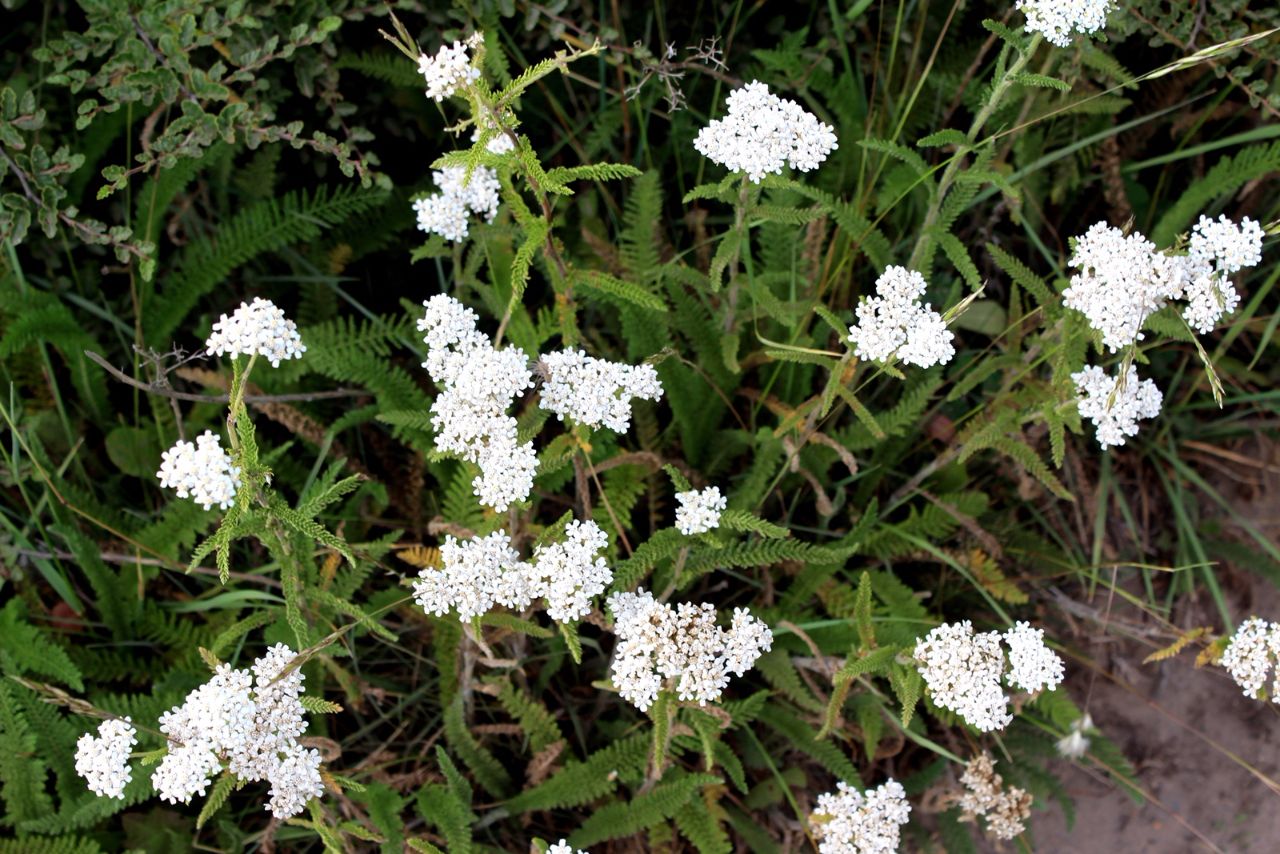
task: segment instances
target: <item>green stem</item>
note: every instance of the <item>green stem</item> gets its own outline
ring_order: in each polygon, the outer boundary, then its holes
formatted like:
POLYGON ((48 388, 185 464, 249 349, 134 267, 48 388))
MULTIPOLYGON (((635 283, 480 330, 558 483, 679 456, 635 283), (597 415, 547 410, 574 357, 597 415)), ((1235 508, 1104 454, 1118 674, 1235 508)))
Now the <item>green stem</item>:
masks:
MULTIPOLYGON (((947 165, 940 179, 935 193, 920 229, 920 235, 907 265, 911 269, 917 269, 926 256, 932 254, 933 238, 930 233, 937 223, 945 197, 961 170, 965 152, 958 152, 947 165)), ((1025 69, 1039 45, 1042 37, 1037 33, 1032 38, 1026 48, 995 82, 991 96, 975 116, 966 136, 970 149, 976 146, 979 134, 1000 104, 1018 75, 1025 69)))
POLYGON ((256 354, 252 354, 244 369, 240 370, 238 359, 232 359, 233 375, 229 397, 229 408, 226 422, 229 445, 234 450, 239 449, 239 440, 236 425, 237 420, 241 414, 245 413, 244 398, 249 376, 256 360, 256 354))

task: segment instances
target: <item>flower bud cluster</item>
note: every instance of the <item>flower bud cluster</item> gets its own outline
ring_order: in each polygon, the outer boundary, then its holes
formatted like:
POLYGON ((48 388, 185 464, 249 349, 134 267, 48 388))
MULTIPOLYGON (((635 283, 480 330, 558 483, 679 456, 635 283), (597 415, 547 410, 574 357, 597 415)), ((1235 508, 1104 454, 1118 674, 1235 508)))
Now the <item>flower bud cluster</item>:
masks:
POLYGON ((179 498, 190 498, 208 511, 214 504, 225 510, 233 503, 240 484, 240 468, 232 464, 231 457, 221 448, 219 436, 207 430, 193 443, 180 440, 171 448, 163 453, 161 466, 156 475, 162 487, 175 489, 179 498))
POLYGON ((285 316, 282 310, 271 301, 259 297, 248 303, 243 303, 229 316, 225 313, 213 324, 211 334, 206 342, 207 353, 213 356, 229 355, 233 358, 242 354, 261 356, 277 368, 282 360, 300 358, 307 348, 301 341, 296 324, 285 316))
POLYGON ((305 729, 305 710, 301 702, 304 675, 297 669, 281 676, 296 656, 286 645, 277 644, 256 660, 251 671, 220 664, 209 681, 190 693, 182 704, 161 715, 159 724, 169 743, 168 752, 152 774, 152 782, 159 796, 170 803, 189 803, 193 796, 204 792, 223 765, 243 782, 269 781, 270 785, 268 808, 277 819, 286 819, 300 813, 311 799, 323 794, 319 751, 303 747, 297 740, 305 729))
POLYGON ((861 792, 840 781, 836 792, 820 794, 811 821, 818 844, 819 854, 895 854, 900 843, 900 827, 908 822, 911 809, 902 784, 890 779, 876 788, 861 792))
POLYGON ((985 816, 987 832, 996 838, 1006 840, 1012 839, 1024 832, 1026 819, 1030 818, 1031 794, 1020 788, 1015 787, 1003 788, 1002 776, 995 772, 993 758, 985 751, 967 763, 961 782, 966 790, 959 800, 962 821, 975 821, 978 816, 985 816))
POLYGON ((483 35, 476 31, 465 41, 456 41, 441 46, 434 56, 420 55, 418 61, 418 69, 427 82, 426 96, 437 102, 442 102, 480 77, 480 70, 472 66, 469 51, 479 46, 483 41, 483 35))
POLYGON ((581 350, 563 350, 543 355, 539 363, 546 377, 541 396, 541 407, 555 413, 561 421, 569 420, 593 428, 604 426, 616 432, 624 432, 629 429, 632 410, 631 400, 635 397, 656 402, 662 397, 663 389, 654 367, 648 364, 632 366, 591 357, 581 350))
POLYGON ((735 609, 731 627, 726 631, 716 625, 716 611, 711 604, 682 603, 674 608, 658 601, 642 589, 635 592, 619 592, 609 598, 608 605, 614 616, 616 634, 619 638, 612 667, 612 680, 622 697, 644 712, 655 701, 666 680, 676 680, 675 689, 680 700, 693 700, 703 704, 717 700, 728 683, 730 674, 741 676, 752 666, 760 655, 771 648, 772 634, 767 626, 744 609, 735 609))
POLYGON ((1107 13, 1111 5, 1111 0, 1017 0, 1015 7, 1027 16, 1025 27, 1026 32, 1039 32, 1051 43, 1060 47, 1070 47, 1073 31, 1087 35, 1105 27, 1107 13))
POLYGON ((1138 433, 1138 420, 1153 418, 1159 414, 1162 403, 1162 393, 1151 379, 1139 380, 1136 368, 1130 364, 1122 385, 1118 376, 1113 378, 1100 366, 1087 366, 1071 375, 1077 390, 1079 414, 1095 424, 1098 443, 1104 448, 1123 445, 1128 438, 1138 433))
POLYGON ((489 612, 496 604, 522 611, 537 599, 545 600, 550 618, 563 624, 590 614, 592 600, 603 592, 614 576, 601 554, 608 546, 607 534, 594 522, 574 520, 566 528, 563 541, 536 548, 532 563, 522 561, 504 530, 461 542, 449 535, 441 547, 441 569, 424 568, 414 586, 415 601, 427 612, 441 617, 455 610, 459 619, 465 622, 489 612))
POLYGON ((1099 221, 1078 239, 1069 264, 1077 270, 1063 294, 1064 305, 1084 314, 1092 328, 1101 333, 1103 343, 1112 353, 1143 339, 1142 327, 1149 316, 1177 298, 1188 300, 1182 315, 1192 327, 1205 334, 1224 316, 1234 311, 1240 299, 1228 276, 1260 262, 1262 233, 1260 225, 1246 217, 1237 225, 1224 217, 1215 221, 1202 216, 1190 235, 1187 255, 1175 255, 1160 251, 1140 233, 1125 234, 1122 230, 1099 221))
POLYGON ((1030 693, 1055 689, 1064 677, 1063 665, 1059 656, 1043 644, 1043 631, 1021 621, 1003 634, 993 631, 975 634, 971 622, 966 621, 938 626, 917 642, 913 655, 936 706, 955 712, 971 725, 982 731, 1002 729, 1013 719, 1008 710, 1008 701, 1001 684, 1002 676, 1011 685, 1030 693), (1001 643, 1002 638, 1010 648, 1008 673, 1001 643))
POLYGON ((744 172, 753 183, 759 183, 768 173, 780 173, 785 165, 806 172, 816 168, 838 146, 833 127, 820 121, 794 101, 771 94, 764 83, 753 81, 743 87, 732 91, 727 98, 727 112, 725 117, 711 122, 697 134, 693 145, 699 153, 735 172, 744 172))
POLYGON ((721 493, 717 486, 710 486, 702 490, 693 490, 676 493, 675 497, 680 506, 676 510, 675 517, 676 525, 683 535, 689 536, 709 531, 718 527, 721 515, 727 506, 727 500, 721 493))
POLYGON ((864 299, 855 310, 859 322, 850 328, 848 340, 855 345, 855 355, 862 359, 885 362, 895 355, 903 361, 924 368, 947 363, 955 354, 953 338, 941 316, 927 303, 919 303, 926 291, 926 283, 921 273, 899 266, 889 266, 876 281, 877 296, 864 299))
POLYGON ((104 721, 98 728, 96 737, 87 733, 83 734, 78 741, 75 755, 75 767, 77 774, 84 778, 89 789, 100 797, 124 799, 124 787, 133 779, 128 757, 137 741, 136 732, 129 717, 104 721))
POLYGON ((439 294, 424 303, 426 310, 418 325, 429 351, 423 366, 443 390, 431 407, 436 448, 478 465, 481 471, 472 484, 479 501, 501 512, 529 495, 538 461, 531 442, 518 442, 516 419, 506 414, 514 399, 533 384, 526 354, 518 348, 494 349, 489 338, 476 328, 476 314, 448 295, 439 294))
POLYGON ((1272 702, 1280 703, 1280 672, 1272 673, 1280 657, 1280 624, 1253 617, 1241 624, 1222 655, 1221 664, 1242 689, 1245 696, 1257 699, 1269 676, 1273 676, 1269 691, 1272 702))

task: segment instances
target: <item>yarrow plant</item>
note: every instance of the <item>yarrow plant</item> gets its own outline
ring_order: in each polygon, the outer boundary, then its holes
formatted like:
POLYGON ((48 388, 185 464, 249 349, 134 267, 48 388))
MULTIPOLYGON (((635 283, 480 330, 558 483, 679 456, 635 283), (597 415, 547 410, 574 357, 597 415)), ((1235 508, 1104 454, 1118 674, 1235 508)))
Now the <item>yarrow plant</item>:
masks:
POLYGON ((549 618, 564 624, 589 614, 593 599, 603 593, 614 576, 601 554, 608 546, 608 536, 594 521, 570 521, 560 542, 537 547, 531 563, 520 561, 508 535, 501 530, 462 543, 449 535, 441 547, 442 569, 423 568, 414 586, 414 598, 425 611, 440 617, 454 610, 464 623, 489 612, 495 604, 522 611, 537 599, 545 599, 549 618))
POLYGON ((1078 394, 1078 408, 1080 416, 1094 422, 1098 443, 1104 448, 1125 445, 1126 439, 1137 434, 1139 420, 1155 418, 1160 413, 1163 396, 1152 380, 1139 380, 1136 367, 1130 364, 1124 378, 1110 376, 1100 366, 1088 366, 1071 375, 1078 394))
POLYGON ((724 117, 711 122, 699 132, 694 141, 694 148, 704 156, 734 172, 742 172, 752 183, 759 183, 766 174, 780 174, 786 165, 804 173, 815 169, 838 147, 834 129, 818 119, 795 102, 772 94, 764 83, 754 81, 730 93, 726 100, 727 113, 724 117))
POLYGON ((225 314, 214 324, 206 345, 208 353, 215 356, 228 355, 234 357, 241 355, 259 356, 270 362, 273 367, 279 367, 281 361, 299 358, 306 352, 306 346, 302 343, 296 324, 285 316, 282 310, 269 300, 256 297, 252 303, 244 303, 229 316, 225 314))
POLYGON ((876 296, 863 299, 856 308, 858 323, 850 327, 848 340, 855 345, 855 356, 877 362, 885 362, 896 356, 904 362, 926 368, 949 362, 955 353, 952 334, 941 317, 929 304, 920 302, 926 291, 926 283, 921 273, 899 266, 889 266, 875 282, 876 296))
POLYGON ((707 532, 718 527, 721 515, 727 506, 727 500, 716 486, 710 486, 700 490, 691 490, 676 493, 675 497, 680 506, 676 510, 676 526, 682 534, 689 536, 707 532))
POLYGON ((631 402, 633 398, 656 401, 662 397, 663 389, 654 367, 648 363, 634 366, 615 363, 589 356, 581 350, 563 350, 540 356, 540 368, 547 376, 541 392, 540 404, 559 418, 593 428, 604 426, 616 432, 624 432, 629 429, 632 411, 631 402))
POLYGON ((982 731, 1001 730, 1013 720, 1007 709, 1008 699, 1001 686, 1002 677, 1011 685, 1029 693, 1055 689, 1065 676, 1061 658, 1043 644, 1043 631, 1021 621, 1003 634, 995 631, 975 633, 970 620, 936 627, 917 643, 913 654, 933 700, 939 707, 956 712, 969 724, 982 731), (1008 669, 1001 640, 1009 646, 1008 669))
POLYGON ((475 32, 464 41, 454 41, 450 44, 443 44, 434 55, 420 54, 418 61, 418 69, 427 82, 426 96, 439 103, 458 93, 459 89, 466 87, 480 78, 480 70, 472 64, 471 51, 483 44, 483 33, 475 32))
POLYGON ((1111 0, 1017 0, 1015 7, 1026 15, 1025 31, 1039 33, 1052 44, 1065 48, 1070 46, 1073 34, 1078 33, 1088 35, 1100 30, 1106 25, 1106 16, 1112 5, 1111 0))
POLYGON ((90 791, 101 797, 123 799, 125 786, 132 780, 132 771, 129 765, 130 754, 137 741, 137 733, 129 717, 104 721, 98 728, 97 735, 83 734, 77 742, 75 757, 75 771, 84 779, 90 791))
POLYGON ((174 489, 179 498, 189 498, 208 511, 214 504, 225 510, 233 503, 240 484, 240 469, 222 447, 220 437, 207 430, 193 443, 180 440, 171 448, 163 453, 161 467, 156 475, 162 487, 174 489))
POLYGON ((462 166, 447 166, 431 173, 438 192, 414 201, 413 208, 417 217, 417 229, 430 234, 437 234, 451 242, 459 242, 468 238, 470 215, 477 215, 487 222, 493 222, 500 204, 500 183, 495 170, 485 166, 478 166, 472 169, 462 166))
POLYGON ((842 781, 838 783, 837 791, 819 795, 811 819, 820 854, 895 854, 899 847, 901 826, 907 824, 911 809, 901 784, 890 780, 863 793, 842 781))
POLYGON ((674 608, 655 599, 652 594, 640 589, 633 593, 616 593, 608 599, 608 607, 614 616, 614 630, 618 638, 612 669, 613 682, 622 697, 642 711, 647 710, 670 680, 675 681, 675 690, 680 700, 690 700, 704 704, 717 700, 728 683, 730 674, 742 676, 772 644, 772 631, 744 609, 735 609, 730 627, 727 631, 716 625, 716 610, 711 604, 682 603, 674 608))
MULTIPOLYGON (((1280 660, 1280 624, 1253 617, 1242 623, 1232 637, 1221 658, 1221 663, 1246 696, 1255 699, 1260 699, 1259 695, 1280 660)), ((1276 672, 1268 693, 1272 702, 1280 703, 1280 672, 1276 672)))

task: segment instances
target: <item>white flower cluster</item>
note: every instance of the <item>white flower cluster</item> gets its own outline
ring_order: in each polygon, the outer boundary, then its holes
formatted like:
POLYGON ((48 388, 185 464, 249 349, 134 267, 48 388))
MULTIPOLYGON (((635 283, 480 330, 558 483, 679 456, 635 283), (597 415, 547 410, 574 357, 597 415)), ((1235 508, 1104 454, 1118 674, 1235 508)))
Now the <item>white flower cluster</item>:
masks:
POLYGON ((855 354, 860 358, 884 363, 895 354, 906 363, 928 368, 936 364, 946 364, 955 354, 953 338, 941 316, 927 303, 919 303, 926 291, 926 283, 921 273, 899 266, 889 266, 876 281, 877 296, 864 299, 856 308, 858 323, 850 328, 849 341, 855 345, 855 354))
POLYGON ((463 542, 449 536, 441 547, 442 569, 424 568, 414 586, 415 601, 427 612, 441 617, 455 610, 460 620, 467 621, 489 612, 496 604, 519 610, 526 609, 534 599, 546 599, 548 616, 557 622, 568 623, 590 613, 592 599, 602 593, 613 578, 612 571, 600 554, 608 545, 607 535, 594 521, 575 521, 568 523, 563 541, 537 548, 532 563, 522 562, 504 530, 463 542))
MULTIPOLYGON (((499 130, 495 135, 490 138, 486 145, 486 150, 490 153, 496 155, 502 155, 510 152, 515 149, 515 144, 510 135, 499 130)), ((471 138, 473 143, 479 140, 481 133, 481 128, 477 127, 473 132, 471 138)), ((488 129, 497 129, 494 126, 490 125, 488 129)))
POLYGON ((995 772, 993 758, 984 752, 967 763, 966 770, 960 779, 966 790, 959 800, 962 821, 975 821, 977 816, 985 816, 987 832, 999 839, 1010 840, 1021 834, 1025 829, 1025 820, 1030 817, 1032 795, 1019 787, 1003 788, 1002 776, 995 772))
POLYGON ((530 591, 535 598, 546 598, 548 617, 556 622, 567 623, 590 614, 593 599, 603 593, 613 578, 612 571, 600 553, 608 547, 608 535, 593 521, 574 520, 567 525, 563 541, 536 548, 528 575, 530 591))
POLYGON ((663 389, 655 368, 647 363, 633 366, 591 357, 581 350, 562 350, 543 355, 540 361, 546 377, 541 396, 541 406, 554 413, 563 421, 570 419, 585 426, 597 428, 603 425, 616 432, 624 432, 629 428, 632 411, 631 398, 657 401, 662 397, 663 389))
POLYGON ((548 847, 546 854, 589 854, 584 850, 571 848, 566 839, 560 839, 557 843, 548 847))
POLYGON ((727 506, 727 499, 723 497, 717 486, 710 486, 702 490, 693 490, 676 493, 675 497, 679 504, 675 516, 676 525, 683 535, 689 536, 706 532, 718 527, 721 515, 727 506))
POLYGON ((269 300, 258 297, 251 303, 243 303, 229 316, 225 313, 213 324, 211 334, 206 342, 207 353, 214 356, 229 355, 233 357, 243 354, 262 356, 277 368, 282 360, 300 358, 307 348, 301 341, 296 324, 285 316, 282 310, 269 300))
POLYGON ((786 164, 805 172, 816 168, 838 146, 834 129, 818 119, 795 102, 771 94, 764 83, 754 81, 732 92, 727 97, 727 112, 724 118, 713 121, 696 135, 694 146, 699 153, 735 172, 744 172, 752 182, 759 183, 766 173, 780 173, 786 164))
POLYGON ((1238 226, 1222 215, 1216 221, 1202 215, 1190 236, 1187 256, 1184 261, 1187 270, 1185 295, 1187 303, 1183 313, 1187 323, 1202 334, 1210 332, 1222 317, 1233 313, 1239 305, 1240 295, 1228 277, 1242 269, 1255 266, 1261 262, 1262 227, 1246 216, 1238 226))
POLYGON ((864 793, 860 792, 843 782, 838 783, 838 792, 819 795, 813 815, 814 835, 819 839, 818 854, 895 854, 900 843, 900 826, 907 823, 911 809, 902 786, 891 778, 883 784, 864 793))
POLYGON ((1073 31, 1085 34, 1096 32, 1104 27, 1112 0, 1017 0, 1016 8, 1027 16, 1026 32, 1039 32, 1050 42, 1060 47, 1069 47, 1073 31))
POLYGON ((1259 693, 1269 676, 1273 676, 1270 688, 1270 697, 1273 702, 1280 703, 1280 672, 1273 674, 1273 669, 1280 658, 1280 624, 1253 617, 1241 624, 1222 656, 1221 663, 1235 681, 1242 689, 1245 696, 1259 700, 1259 693))
POLYGON ((1159 414, 1162 403, 1162 393, 1151 379, 1139 380, 1136 367, 1130 365, 1122 387, 1118 376, 1113 378, 1100 366, 1085 366, 1082 370, 1071 375, 1077 390, 1079 414, 1095 423, 1098 443, 1104 448, 1123 445, 1128 437, 1136 435, 1138 431, 1138 420, 1153 418, 1159 414))
POLYGON ((1064 305, 1083 313, 1091 326, 1101 334, 1103 343, 1113 352, 1143 339, 1141 328, 1149 316, 1172 300, 1185 298, 1184 319, 1201 333, 1209 332, 1222 316, 1235 311, 1240 297, 1229 280, 1229 275, 1261 261, 1262 228, 1247 217, 1238 225, 1223 217, 1216 221, 1202 217, 1191 233, 1187 255, 1172 255, 1160 251, 1140 233, 1128 234, 1101 221, 1077 239, 1070 265, 1078 270, 1063 293, 1064 305))
POLYGON ((1001 686, 1001 677, 1006 677, 1009 684, 1028 692, 1055 689, 1064 677, 1063 663, 1058 655, 1044 645, 1043 632, 1021 621, 1002 635, 1009 648, 1009 669, 1007 675, 1001 633, 994 631, 975 634, 971 622, 966 621, 938 626, 917 642, 913 655, 936 706, 956 712, 971 725, 982 731, 1002 730, 1012 719, 1007 707, 1008 699, 1001 686))
POLYGON ((442 45, 434 56, 419 55, 418 70, 425 78, 427 85, 426 95, 437 102, 441 102, 480 77, 480 71, 471 65, 469 50, 479 46, 483 41, 483 35, 476 31, 465 42, 455 41, 451 44, 442 45))
POLYGON ((476 328, 476 314, 448 295, 439 294, 424 303, 427 311, 417 324, 429 349, 424 368, 443 389, 432 405, 432 423, 436 430, 435 447, 477 464, 481 471, 472 484, 479 501, 501 512, 529 495, 538 461, 531 442, 518 443, 516 419, 506 413, 514 399, 533 384, 526 354, 518 348, 494 349, 489 338, 476 328))
POLYGON ((612 680, 622 697, 644 712, 654 702, 666 679, 677 680, 675 687, 680 700, 696 700, 700 705, 717 700, 728 683, 730 674, 741 676, 754 664, 759 655, 771 649, 772 633, 767 626, 744 609, 735 609, 731 625, 727 631, 716 626, 716 611, 711 604, 682 603, 675 608, 655 600, 652 594, 641 589, 635 592, 619 592, 609 598, 608 605, 613 614, 618 641, 612 666, 612 680))
POLYGON ((163 453, 161 467, 157 474, 161 487, 176 489, 179 498, 190 498, 208 511, 214 504, 225 510, 233 503, 240 481, 240 468, 232 464, 231 457, 221 448, 219 436, 207 430, 193 443, 180 440, 171 448, 163 453))
POLYGON ((225 760, 230 771, 244 781, 270 781, 268 808, 277 819, 287 819, 301 812, 308 801, 323 794, 319 751, 303 747, 297 740, 305 728, 305 711, 300 698, 304 679, 300 669, 280 676, 295 656, 291 649, 279 643, 254 663, 251 671, 220 664, 211 680, 189 694, 183 703, 160 716, 160 729, 169 740, 169 750, 152 775, 152 782, 159 796, 170 803, 189 803, 194 794, 202 795, 225 760))
MULTIPOLYGON (((469 216, 473 213, 480 216, 487 222, 491 222, 496 215, 500 202, 500 184, 495 169, 479 165, 469 171, 466 166, 447 166, 431 173, 439 192, 413 201, 418 229, 429 234, 439 234, 449 242, 459 242, 467 238, 469 231, 469 216)), ((506 137, 497 137, 489 143, 491 151, 495 142, 506 137)))
POLYGON ((98 728, 96 737, 87 733, 83 734, 78 741, 75 755, 75 767, 77 774, 84 778, 89 789, 98 796, 123 799, 124 787, 133 779, 128 757, 137 741, 136 732, 129 717, 104 721, 98 728))

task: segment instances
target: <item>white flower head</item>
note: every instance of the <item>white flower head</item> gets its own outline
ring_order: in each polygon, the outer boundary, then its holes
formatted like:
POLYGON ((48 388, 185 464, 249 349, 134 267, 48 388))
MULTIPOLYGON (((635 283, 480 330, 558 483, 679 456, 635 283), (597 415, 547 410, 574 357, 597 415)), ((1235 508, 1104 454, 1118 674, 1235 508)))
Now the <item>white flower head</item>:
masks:
POLYGON ((124 787, 132 780, 132 771, 129 765, 130 753, 137 742, 136 731, 129 717, 108 720, 99 725, 96 737, 87 733, 83 734, 77 742, 75 757, 75 771, 85 780, 88 788, 98 796, 124 799, 124 787))
POLYGON ((608 547, 608 535, 593 521, 574 520, 567 525, 562 541, 535 549, 532 566, 527 566, 526 575, 531 596, 546 599, 548 616, 557 622, 567 623, 590 614, 593 599, 603 593, 613 578, 613 573, 600 553, 608 547))
POLYGON ((836 792, 820 794, 811 819, 815 837, 819 840, 818 854, 894 854, 899 847, 901 826, 908 822, 911 809, 902 785, 891 779, 876 788, 861 792, 840 781, 836 792))
POLYGON ((752 182, 759 183, 767 173, 780 173, 785 165, 806 172, 816 168, 838 146, 833 127, 820 121, 794 101, 773 95, 764 83, 753 81, 730 93, 727 99, 727 113, 723 118, 714 120, 696 135, 694 146, 699 153, 735 172, 744 172, 752 182))
POLYGON ((207 353, 214 356, 229 355, 233 357, 243 354, 261 356, 277 368, 282 360, 298 358, 307 350, 301 340, 296 324, 285 316, 282 310, 269 300, 257 297, 250 303, 243 303, 229 316, 224 314, 213 325, 211 333, 206 342, 207 353))
POLYGON ((566 839, 560 839, 557 843, 548 847, 546 854, 587 854, 586 850, 575 849, 570 846, 566 839))
POLYGON ((936 706, 956 712, 971 725, 984 732, 1005 728, 1012 719, 1001 683, 1003 677, 1012 685, 1030 693, 1055 689, 1063 680, 1063 666, 1060 658, 1043 643, 1043 632, 1022 621, 1003 634, 995 631, 976 633, 968 620, 936 627, 917 643, 913 655, 936 706), (1002 637, 1009 646, 1007 674, 1005 653, 1001 646, 1002 637))
POLYGON ((1261 247, 1264 233, 1259 223, 1245 216, 1238 225, 1224 215, 1215 220, 1202 215, 1192 231, 1189 242, 1189 255, 1213 264, 1220 273, 1231 274, 1261 263, 1261 247))
POLYGON ((935 704, 942 708, 954 711, 975 728, 985 732, 1004 728, 1012 719, 1007 707, 1008 699, 1000 686, 1004 668, 1004 656, 998 632, 974 633, 971 623, 966 621, 938 626, 917 643, 913 654, 935 704))
POLYGON ((1098 443, 1104 448, 1123 445, 1128 438, 1137 434, 1139 420, 1155 418, 1159 413, 1162 403, 1162 394, 1151 379, 1139 381, 1136 368, 1130 365, 1122 388, 1118 379, 1110 376, 1100 366, 1088 366, 1071 375, 1077 389, 1079 414, 1095 424, 1098 443))
MULTIPOLYGON (((1221 663, 1248 698, 1259 699, 1259 694, 1280 658, 1280 624, 1254 617, 1242 622, 1222 656, 1221 663)), ((1276 673, 1270 689, 1270 699, 1280 704, 1280 673, 1276 673)))
POLYGON ((476 328, 476 314, 448 295, 439 294, 424 303, 426 310, 418 325, 429 351, 423 366, 443 389, 431 406, 436 448, 478 465, 481 471, 472 484, 479 501, 501 512, 531 493, 538 460, 531 442, 518 443, 516 419, 506 413, 516 397, 534 385, 526 354, 518 348, 495 349, 490 339, 476 328))
POLYGON ((278 819, 287 819, 301 812, 308 801, 324 792, 319 772, 320 758, 318 751, 303 748, 298 740, 305 728, 305 711, 300 698, 303 685, 303 674, 297 669, 285 672, 297 655, 288 647, 279 643, 255 661, 251 669, 236 669, 221 663, 210 680, 187 695, 183 703, 161 715, 159 728, 168 740, 168 751, 151 776, 153 785, 161 799, 171 803, 189 803, 193 795, 204 795, 214 776, 225 767, 242 782, 266 780, 271 784, 268 807, 278 819))
POLYGON ((709 604, 682 603, 675 608, 655 600, 652 594, 639 590, 633 593, 615 593, 606 603, 614 615, 617 642, 611 671, 612 681, 622 697, 642 711, 649 709, 668 680, 672 681, 679 700, 704 704, 718 700, 731 675, 741 675, 754 664, 760 655, 771 648, 772 634, 768 627, 743 609, 736 610, 731 628, 727 631, 717 626, 715 609, 709 604))
POLYGON ((495 218, 500 202, 500 184, 495 169, 479 165, 469 171, 465 166, 447 166, 432 172, 433 181, 440 190, 432 195, 417 199, 413 203, 418 229, 429 234, 438 234, 449 242, 459 242, 466 239, 469 233, 470 215, 475 214, 490 223, 495 218))
POLYGON ((1027 32, 1039 32, 1050 42, 1060 47, 1069 47, 1073 33, 1090 34, 1102 29, 1106 22, 1106 15, 1111 5, 1111 0, 1017 0, 1015 7, 1027 16, 1025 28, 1027 32))
POLYGON ((175 489, 179 498, 190 498, 208 511, 215 504, 225 510, 233 503, 240 484, 240 468, 232 464, 231 457, 221 448, 219 436, 207 430, 193 443, 180 440, 171 448, 163 453, 161 467, 157 474, 161 487, 175 489))
POLYGON ((727 500, 721 493, 717 486, 710 486, 702 490, 693 490, 676 493, 675 497, 680 506, 676 510, 675 519, 677 528, 686 536, 707 532, 719 526, 720 516, 727 506, 727 500))
POLYGON ((926 368, 949 362, 955 353, 952 334, 939 314, 927 303, 919 302, 926 292, 926 283, 921 273, 899 266, 889 266, 876 281, 876 296, 863 299, 854 311, 859 321, 850 328, 848 340, 855 345, 855 355, 862 359, 885 363, 895 355, 907 363, 926 368))
POLYGON ((1004 640, 1008 648, 1009 671, 1007 677, 1008 683, 1029 693, 1034 693, 1044 690, 1054 690, 1064 679, 1064 666, 1061 658, 1045 645, 1043 629, 1034 628, 1027 622, 1019 621, 1004 633, 1004 640))
POLYGON ((434 56, 420 55, 418 61, 418 69, 427 82, 426 96, 440 103, 460 90, 480 78, 480 69, 473 67, 469 50, 479 46, 484 39, 478 31, 465 41, 456 41, 441 46, 434 56))
POLYGON ((526 579, 529 566, 521 562, 506 532, 500 530, 483 537, 478 537, 462 542, 448 535, 440 549, 442 569, 423 568, 414 587, 415 601, 429 613, 440 617, 456 610, 459 619, 465 622, 487 613, 498 603, 518 609, 527 608, 532 598, 526 579))
POLYGON ((543 355, 540 362, 546 376, 541 395, 541 406, 557 415, 561 421, 570 420, 594 429, 603 426, 617 432, 625 432, 630 424, 633 397, 657 402, 662 397, 663 389, 655 368, 650 364, 628 365, 591 357, 581 350, 563 350, 543 355))

